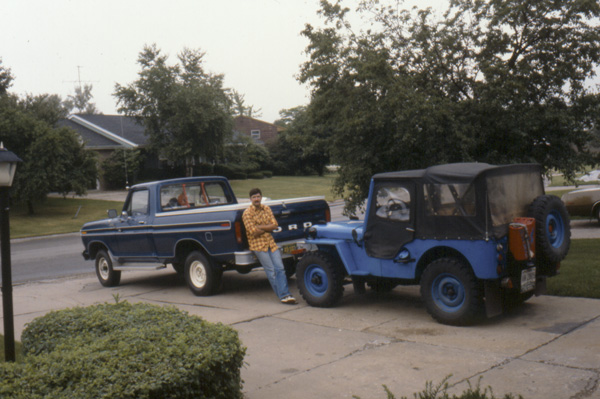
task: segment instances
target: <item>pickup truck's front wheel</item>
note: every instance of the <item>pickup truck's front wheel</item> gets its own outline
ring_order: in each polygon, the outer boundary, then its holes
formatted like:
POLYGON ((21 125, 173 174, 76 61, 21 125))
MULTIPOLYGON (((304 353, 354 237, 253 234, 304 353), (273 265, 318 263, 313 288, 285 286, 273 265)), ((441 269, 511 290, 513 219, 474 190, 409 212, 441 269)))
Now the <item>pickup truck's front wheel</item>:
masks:
POLYGON ((217 291, 220 286, 222 274, 222 271, 217 269, 200 251, 193 251, 187 256, 185 263, 185 268, 184 272, 186 281, 193 294, 197 296, 207 296, 212 295, 217 291))
POLYGON ((304 299, 312 306, 319 307, 330 307, 336 304, 341 298, 343 294, 343 271, 328 254, 317 252, 305 255, 298 263, 296 272, 299 291, 304 299))
POLYGON ((96 274, 101 284, 106 287, 111 287, 116 286, 119 284, 121 276, 121 272, 113 269, 112 261, 108 254, 105 250, 102 249, 97 252, 95 260, 95 266, 96 274))
POLYGON ((421 280, 421 293, 428 311, 432 317, 442 324, 455 325, 466 325, 471 323, 483 314, 483 300, 480 285, 470 267, 457 259, 447 258, 440 258, 429 264, 423 273, 421 280))

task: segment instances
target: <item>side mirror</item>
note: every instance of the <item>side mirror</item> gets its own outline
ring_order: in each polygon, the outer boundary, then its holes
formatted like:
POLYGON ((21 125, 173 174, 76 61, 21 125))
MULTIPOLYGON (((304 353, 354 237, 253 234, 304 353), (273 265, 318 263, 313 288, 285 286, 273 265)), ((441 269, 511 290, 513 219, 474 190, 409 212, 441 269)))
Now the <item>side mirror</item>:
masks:
POLYGON ((116 218, 117 216, 117 211, 114 209, 110 209, 107 211, 108 217, 109 218, 116 218))

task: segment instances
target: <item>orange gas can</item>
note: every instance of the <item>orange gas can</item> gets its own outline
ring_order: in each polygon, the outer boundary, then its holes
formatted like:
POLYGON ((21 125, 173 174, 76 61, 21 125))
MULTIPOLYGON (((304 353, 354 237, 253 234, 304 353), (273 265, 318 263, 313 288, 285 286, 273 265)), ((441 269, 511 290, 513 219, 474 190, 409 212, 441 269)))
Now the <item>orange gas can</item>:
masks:
POLYGON ((519 261, 531 259, 535 256, 535 218, 528 218, 518 217, 513 219, 513 221, 509 226, 509 249, 515 259, 519 261))

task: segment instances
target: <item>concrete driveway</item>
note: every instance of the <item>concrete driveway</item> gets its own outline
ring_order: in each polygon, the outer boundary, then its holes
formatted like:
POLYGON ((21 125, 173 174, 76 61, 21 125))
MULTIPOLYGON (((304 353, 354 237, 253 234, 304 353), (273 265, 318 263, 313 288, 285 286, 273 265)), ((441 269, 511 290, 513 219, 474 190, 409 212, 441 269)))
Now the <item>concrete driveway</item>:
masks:
MULTIPOLYGON (((158 272, 124 272, 120 287, 103 288, 92 274, 58 280, 24 284, 14 287, 15 324, 17 339, 26 323, 51 310, 113 301, 116 294, 122 300, 174 306, 212 322, 221 322, 236 328, 247 350, 243 372, 245 397, 250 399, 309 398, 386 398, 383 383, 399 398, 422 390, 428 380, 436 384, 448 376, 452 393, 461 393, 470 383, 491 386, 497 398, 509 392, 531 399, 566 398, 600 398, 600 300, 543 296, 532 299, 516 311, 468 328, 451 327, 438 324, 427 314, 416 287, 398 287, 390 293, 379 296, 373 293, 355 295, 350 284, 339 307, 329 309, 311 308, 302 299, 297 306, 282 305, 276 299, 262 270, 256 270, 244 276, 231 271, 224 275, 222 293, 211 297, 194 297, 176 273, 168 269, 158 272)), ((291 280, 292 291, 297 294, 295 280, 291 280)))

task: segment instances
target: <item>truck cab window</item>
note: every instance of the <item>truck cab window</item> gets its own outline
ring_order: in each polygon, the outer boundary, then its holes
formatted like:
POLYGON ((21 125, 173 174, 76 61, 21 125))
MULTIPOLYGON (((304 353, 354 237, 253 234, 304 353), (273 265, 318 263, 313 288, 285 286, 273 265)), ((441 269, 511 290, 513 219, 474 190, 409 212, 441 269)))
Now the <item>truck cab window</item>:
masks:
POLYGON ((223 184, 219 182, 197 182, 189 183, 173 184, 164 186, 160 188, 161 210, 166 211, 190 208, 195 208, 227 204, 233 202, 231 197, 227 195, 223 184))
POLYGON ((148 214, 149 190, 139 190, 141 191, 136 191, 132 193, 130 200, 127 211, 130 216, 135 216, 146 215, 148 214))

